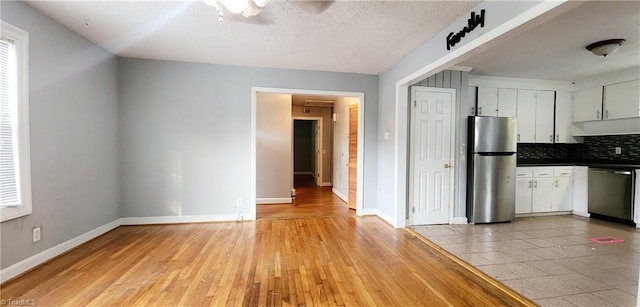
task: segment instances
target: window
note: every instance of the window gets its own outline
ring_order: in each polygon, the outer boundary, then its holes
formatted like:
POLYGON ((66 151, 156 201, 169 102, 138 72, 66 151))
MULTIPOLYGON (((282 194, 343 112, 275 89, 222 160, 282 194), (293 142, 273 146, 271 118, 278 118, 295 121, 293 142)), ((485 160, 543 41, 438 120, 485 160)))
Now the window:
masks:
POLYGON ((28 33, 3 21, 0 26, 0 200, 1 222, 32 213, 31 198, 28 107, 28 33))

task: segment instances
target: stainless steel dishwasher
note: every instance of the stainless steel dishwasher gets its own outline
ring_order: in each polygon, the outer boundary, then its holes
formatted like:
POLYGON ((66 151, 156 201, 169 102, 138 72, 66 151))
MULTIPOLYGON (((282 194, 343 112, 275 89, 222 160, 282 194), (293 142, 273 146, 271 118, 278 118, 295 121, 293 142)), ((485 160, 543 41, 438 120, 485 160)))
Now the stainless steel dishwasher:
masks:
POLYGON ((634 199, 635 173, 633 169, 617 169, 595 168, 589 168, 588 179, 588 211, 593 214, 620 219, 627 221, 633 221, 633 203, 634 199))

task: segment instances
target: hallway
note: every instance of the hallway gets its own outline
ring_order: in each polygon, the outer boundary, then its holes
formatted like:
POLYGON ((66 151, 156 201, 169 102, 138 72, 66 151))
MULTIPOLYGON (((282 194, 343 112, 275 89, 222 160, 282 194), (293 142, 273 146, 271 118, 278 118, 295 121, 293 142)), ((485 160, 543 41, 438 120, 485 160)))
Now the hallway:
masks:
POLYGON ((332 192, 330 187, 319 187, 314 183, 312 175, 295 175, 294 184, 296 191, 296 196, 291 204, 269 204, 257 205, 257 219, 284 219, 314 217, 326 217, 355 216, 355 211, 348 208, 346 203, 332 192))

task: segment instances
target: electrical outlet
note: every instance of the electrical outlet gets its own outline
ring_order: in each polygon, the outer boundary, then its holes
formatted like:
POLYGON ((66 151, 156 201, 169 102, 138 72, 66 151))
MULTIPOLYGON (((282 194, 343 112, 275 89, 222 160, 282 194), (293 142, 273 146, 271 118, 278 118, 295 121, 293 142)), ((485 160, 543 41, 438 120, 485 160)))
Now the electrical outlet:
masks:
POLYGON ((237 207, 242 207, 243 203, 242 205, 242 198, 238 198, 236 202, 237 207))
POLYGON ((615 147, 615 154, 619 154, 617 155, 621 154, 621 147, 615 147))
POLYGON ((34 227, 32 230, 32 237, 33 243, 35 243, 41 240, 41 228, 39 225, 38 227, 34 227))

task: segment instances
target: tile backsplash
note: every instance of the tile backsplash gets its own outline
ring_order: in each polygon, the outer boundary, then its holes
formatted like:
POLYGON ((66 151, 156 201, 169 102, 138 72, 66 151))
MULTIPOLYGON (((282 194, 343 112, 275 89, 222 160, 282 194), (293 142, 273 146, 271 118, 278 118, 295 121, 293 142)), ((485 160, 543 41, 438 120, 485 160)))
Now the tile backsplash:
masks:
POLYGON ((594 161, 631 162, 640 163, 640 134, 635 134, 633 135, 622 135, 602 136, 584 137, 584 144, 575 147, 575 149, 572 154, 578 161, 594 161), (621 153, 616 155, 615 151, 615 147, 620 147, 621 153))
POLYGON ((518 163, 537 162, 556 162, 560 163, 569 162, 604 162, 621 163, 640 164, 640 134, 624 135, 596 136, 584 137, 584 143, 580 144, 518 144, 518 163), (621 153, 616 155, 615 151, 615 147, 620 147, 621 153))

